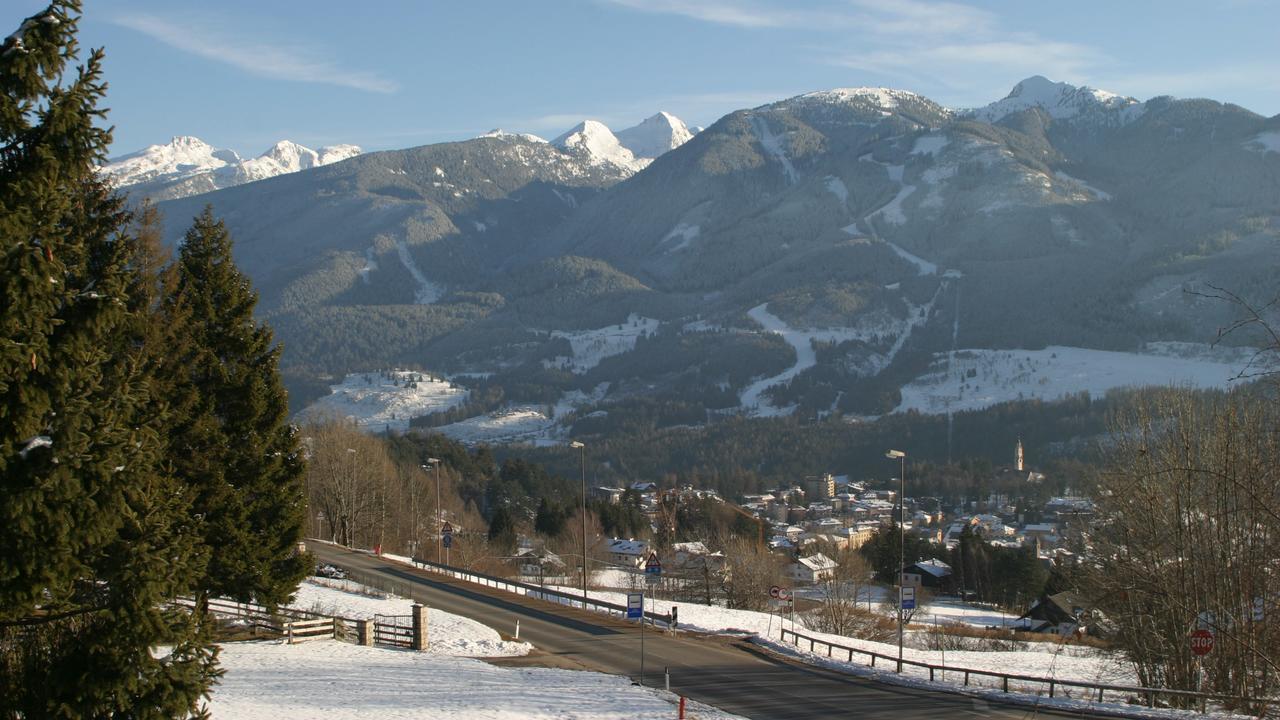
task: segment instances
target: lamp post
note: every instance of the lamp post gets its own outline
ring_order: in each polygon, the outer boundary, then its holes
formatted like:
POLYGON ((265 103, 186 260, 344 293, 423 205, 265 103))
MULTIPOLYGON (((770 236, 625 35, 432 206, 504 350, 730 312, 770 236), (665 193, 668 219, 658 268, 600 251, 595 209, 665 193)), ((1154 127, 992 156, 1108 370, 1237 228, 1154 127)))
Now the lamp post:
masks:
POLYGON ((898 459, 900 463, 900 486, 898 495, 899 511, 899 571, 896 585, 898 589, 897 610, 898 632, 898 651, 897 672, 902 673, 904 631, 902 599, 902 585, 905 561, 905 504, 904 500, 905 486, 905 452, 891 449, 886 452, 886 457, 890 459, 898 459))
POLYGON ((582 593, 585 606, 588 596, 587 584, 588 568, 586 545, 587 523, 586 515, 585 454, 585 444, 579 441, 573 441, 569 446, 580 450, 581 466, 581 505, 582 527, 581 547, 582 557, 582 593))
POLYGON ((356 541, 355 537, 356 533, 356 509, 357 505, 356 496, 356 461, 357 449, 348 447, 346 451, 351 457, 351 471, 349 475, 348 492, 347 504, 350 511, 348 521, 348 537, 344 538, 346 544, 349 547, 354 545, 356 541))
POLYGON ((439 563, 443 560, 443 534, 441 530, 442 517, 439 466, 441 461, 436 458, 429 457, 423 467, 433 466, 434 468, 436 483, 436 523, 437 545, 437 555, 436 562, 439 563))

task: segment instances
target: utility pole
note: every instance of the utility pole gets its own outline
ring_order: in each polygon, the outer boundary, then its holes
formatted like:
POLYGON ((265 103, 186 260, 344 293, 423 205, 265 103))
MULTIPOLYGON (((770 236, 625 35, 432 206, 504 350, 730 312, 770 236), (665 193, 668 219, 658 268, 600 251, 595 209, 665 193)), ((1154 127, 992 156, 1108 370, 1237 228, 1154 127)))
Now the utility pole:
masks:
POLYGON ((898 650, 897 673, 902 673, 904 634, 904 623, 903 592, 902 588, 905 560, 905 461, 906 453, 898 450, 891 450, 886 451, 886 458, 900 460, 900 487, 898 495, 899 511, 899 544, 900 554, 896 585, 898 589, 897 608, 898 634, 898 650))
POLYGON ((442 516, 440 482, 439 466, 441 461, 438 458, 428 457, 426 463, 434 467, 436 486, 436 519, 437 551, 436 562, 439 563, 443 561, 443 533, 441 532, 442 522, 442 516))
POLYGON ((579 441, 573 441, 569 446, 580 450, 581 464, 581 507, 582 529, 581 541, 582 575, 582 592, 584 607, 588 598, 587 579, 588 575, 587 544, 586 538, 587 534, 585 469, 585 444, 579 441))

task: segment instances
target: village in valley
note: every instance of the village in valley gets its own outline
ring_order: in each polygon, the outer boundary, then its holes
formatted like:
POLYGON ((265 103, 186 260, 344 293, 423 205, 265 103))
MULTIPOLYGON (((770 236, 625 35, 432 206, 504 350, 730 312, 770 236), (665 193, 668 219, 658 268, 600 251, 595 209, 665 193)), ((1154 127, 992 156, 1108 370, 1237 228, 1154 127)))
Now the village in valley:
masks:
MULTIPOLYGON (((1036 504, 1024 504, 1003 494, 950 506, 934 496, 901 496, 900 478, 861 479, 829 474, 805 477, 766 493, 745 495, 737 504, 714 491, 686 484, 665 489, 650 481, 636 481, 625 487, 598 486, 587 489, 592 501, 613 504, 632 503, 642 511, 653 532, 649 538, 603 537, 588 554, 592 562, 592 586, 604 589, 643 589, 668 598, 712 596, 707 579, 731 573, 722 538, 672 540, 684 536, 677 527, 680 505, 713 503, 755 524, 775 566, 784 597, 807 606, 821 605, 840 584, 855 585, 853 603, 894 612, 893 581, 875 583, 875 567, 862 557, 876 537, 894 538, 900 515, 906 543, 924 555, 901 565, 901 583, 916 588, 922 606, 926 598, 998 611, 1001 629, 1071 635, 1089 632, 1080 599, 1067 593, 1016 593, 997 598, 977 590, 978 578, 967 579, 949 562, 964 538, 1031 556, 1047 578, 1054 569, 1069 572, 1078 564, 1093 515, 1093 501, 1078 495, 1055 496, 1036 504), (646 568, 656 561, 663 568, 661 582, 646 582, 646 568), (842 562, 857 565, 841 573, 842 562)), ((555 554, 535 535, 521 537, 509 570, 527 583, 574 585, 579 571, 575 554, 555 554)), ((993 470, 1005 479, 1016 478, 1030 488, 1048 479, 1027 463, 1020 438, 1010 463, 993 470)), ((776 591, 771 604, 780 608, 776 591)))

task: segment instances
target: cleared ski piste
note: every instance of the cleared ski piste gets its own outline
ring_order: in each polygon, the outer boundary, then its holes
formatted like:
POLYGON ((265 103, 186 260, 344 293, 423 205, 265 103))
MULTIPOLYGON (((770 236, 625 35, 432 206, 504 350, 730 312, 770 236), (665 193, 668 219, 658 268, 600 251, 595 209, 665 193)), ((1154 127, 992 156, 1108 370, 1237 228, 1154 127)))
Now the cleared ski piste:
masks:
MULTIPOLYGON (((633 686, 628 678, 593 672, 537 668, 501 668, 473 658, 527 654, 531 648, 527 643, 503 641, 496 631, 480 623, 433 608, 428 615, 430 646, 427 652, 361 646, 327 639, 291 645, 278 641, 222 643, 219 659, 226 673, 211 694, 209 705, 215 720, 296 720, 315 718, 330 720, 395 720, 449 717, 473 720, 532 718, 673 718, 676 696, 656 689, 633 686)), ((375 614, 407 614, 412 601, 397 597, 372 597, 305 582, 291 606, 354 617, 366 617, 375 614)), ((736 716, 691 702, 688 717, 712 720, 733 720, 736 716)))

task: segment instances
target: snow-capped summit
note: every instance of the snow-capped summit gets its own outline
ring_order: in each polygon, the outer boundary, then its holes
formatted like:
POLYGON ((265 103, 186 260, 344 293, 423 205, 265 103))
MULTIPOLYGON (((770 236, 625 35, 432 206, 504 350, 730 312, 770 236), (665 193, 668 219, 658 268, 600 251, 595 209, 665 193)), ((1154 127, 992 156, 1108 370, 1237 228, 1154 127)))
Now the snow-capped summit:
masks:
POLYGON ((315 151, 287 140, 280 141, 256 158, 242 159, 235 151, 215 148, 198 138, 179 135, 164 145, 157 145, 110 160, 100 171, 112 177, 117 187, 125 190, 145 184, 144 193, 157 200, 187 196, 341 161, 360 154, 361 149, 354 145, 333 145, 315 151))
POLYGON ((920 100, 921 96, 909 91, 880 87, 855 87, 851 88, 839 88, 808 93, 799 97, 807 99, 843 103, 860 102, 872 104, 886 110, 896 109, 902 101, 911 101, 920 100))
POLYGON ((142 150, 122 156, 110 161, 103 169, 114 177, 122 187, 152 180, 161 176, 181 173, 192 174, 215 169, 242 162, 241 158, 234 151, 216 149, 198 138, 190 136, 176 136, 163 145, 152 145, 142 150))
POLYGON ((692 138, 693 134, 683 121, 668 112, 659 112, 636 125, 616 133, 616 137, 620 144, 629 150, 638 158, 655 158, 681 145, 692 138))
POLYGON ((594 165, 610 164, 634 173, 646 166, 650 160, 645 158, 638 158, 628 149, 622 145, 610 129, 602 123, 594 120, 586 120, 552 141, 552 144, 573 155, 582 156, 594 165))
POLYGON ((1064 82, 1054 82, 1042 76, 1036 75, 1019 82, 1004 99, 973 111, 974 116, 988 122, 995 122, 1008 115, 1037 106, 1054 119, 1069 119, 1100 111, 1107 113, 1118 113, 1116 121, 1125 122, 1141 113, 1143 104, 1133 98, 1085 86, 1077 87, 1064 82))
POLYGON ((546 143, 547 141, 541 137, 528 133, 514 133, 503 130, 499 128, 496 128, 476 137, 481 138, 494 138, 513 139, 518 138, 537 143, 546 143))

